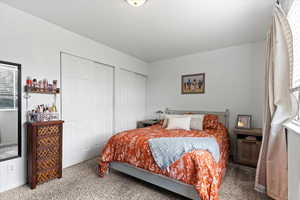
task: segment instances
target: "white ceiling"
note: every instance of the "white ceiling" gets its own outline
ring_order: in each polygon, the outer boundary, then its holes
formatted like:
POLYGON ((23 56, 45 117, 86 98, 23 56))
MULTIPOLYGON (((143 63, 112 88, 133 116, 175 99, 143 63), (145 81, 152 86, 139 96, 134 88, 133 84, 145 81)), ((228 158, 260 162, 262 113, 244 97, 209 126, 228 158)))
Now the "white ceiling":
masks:
POLYGON ((13 0, 0 0, 9 5, 37 16, 77 33, 134 56, 148 62, 204 51, 245 43, 264 40, 271 21, 271 16, 273 0, 149 0, 144 6, 137 8, 131 7, 123 0, 13 0))

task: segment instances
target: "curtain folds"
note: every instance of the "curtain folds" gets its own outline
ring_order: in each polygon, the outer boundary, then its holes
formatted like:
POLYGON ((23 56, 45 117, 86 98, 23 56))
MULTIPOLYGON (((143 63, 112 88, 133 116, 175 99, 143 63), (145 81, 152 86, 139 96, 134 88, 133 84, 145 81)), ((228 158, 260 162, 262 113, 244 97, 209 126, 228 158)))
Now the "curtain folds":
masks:
POLYGON ((295 98, 290 92, 290 70, 292 69, 293 59, 293 55, 292 34, 285 13, 279 6, 275 6, 274 10, 272 26, 268 34, 267 45, 267 53, 265 87, 265 103, 263 129, 263 136, 264 136, 257 169, 255 189, 261 192, 266 192, 266 194, 276 200, 286 200, 288 193, 287 170, 287 148, 285 131, 282 124, 295 116, 297 111, 297 103, 295 98))
POLYGON ((282 7, 286 14, 287 13, 288 13, 292 5, 295 0, 281 0, 279 1, 282 7))

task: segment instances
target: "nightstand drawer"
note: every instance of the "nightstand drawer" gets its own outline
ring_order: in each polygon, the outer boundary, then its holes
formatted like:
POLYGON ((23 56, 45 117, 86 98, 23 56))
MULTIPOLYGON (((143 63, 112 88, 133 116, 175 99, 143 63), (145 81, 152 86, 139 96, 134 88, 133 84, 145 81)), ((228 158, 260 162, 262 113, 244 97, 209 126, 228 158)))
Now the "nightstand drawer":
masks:
POLYGON ((241 164, 250 165, 254 167, 256 167, 258 161, 261 144, 261 142, 259 141, 254 140, 238 139, 237 142, 237 162, 241 164))
POLYGON ((260 129, 234 129, 234 132, 236 136, 236 143, 235 160, 237 163, 254 167, 256 168, 259 157, 260 150, 262 142, 262 130, 260 129))

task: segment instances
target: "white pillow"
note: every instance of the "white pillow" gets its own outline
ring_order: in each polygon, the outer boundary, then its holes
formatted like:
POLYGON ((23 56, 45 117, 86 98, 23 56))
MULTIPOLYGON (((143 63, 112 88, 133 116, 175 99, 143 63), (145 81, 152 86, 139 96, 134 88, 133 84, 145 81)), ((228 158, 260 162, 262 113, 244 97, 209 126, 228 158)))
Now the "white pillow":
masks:
POLYGON ((191 117, 180 117, 174 118, 172 117, 168 119, 168 125, 166 129, 170 130, 171 129, 177 129, 190 130, 191 117))
POLYGON ((182 115, 171 115, 165 114, 164 117, 164 121, 162 127, 162 128, 166 128, 168 125, 169 118, 181 118, 186 116, 182 115))
POLYGON ((203 124, 204 116, 206 115, 196 114, 187 114, 184 116, 188 116, 192 118, 191 119, 190 128, 193 130, 201 130, 199 131, 203 130, 203 124))

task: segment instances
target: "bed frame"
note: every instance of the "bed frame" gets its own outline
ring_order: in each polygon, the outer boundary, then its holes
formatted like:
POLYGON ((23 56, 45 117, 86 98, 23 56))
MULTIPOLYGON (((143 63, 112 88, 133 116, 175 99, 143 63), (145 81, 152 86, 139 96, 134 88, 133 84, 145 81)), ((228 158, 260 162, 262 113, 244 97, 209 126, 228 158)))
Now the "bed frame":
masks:
MULTIPOLYGON (((123 173, 134 177, 155 185, 178 194, 193 200, 198 200, 200 199, 198 194, 194 188, 194 186, 176 180, 165 176, 153 173, 126 163, 118 162, 110 162, 109 168, 123 173)), ((223 112, 198 111, 175 110, 166 109, 165 114, 187 114, 185 113, 193 114, 214 114, 219 117, 219 121, 225 125, 228 130, 229 126, 229 110, 227 109, 223 112)))

